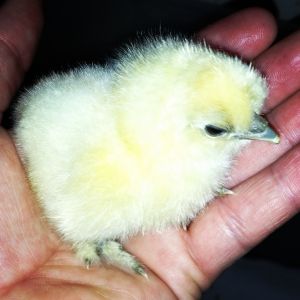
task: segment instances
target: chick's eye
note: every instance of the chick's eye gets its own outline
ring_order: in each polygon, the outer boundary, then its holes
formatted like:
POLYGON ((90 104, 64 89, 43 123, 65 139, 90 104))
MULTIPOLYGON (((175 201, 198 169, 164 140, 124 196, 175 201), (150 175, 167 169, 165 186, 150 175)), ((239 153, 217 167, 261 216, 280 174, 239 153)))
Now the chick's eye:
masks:
POLYGON ((205 132, 210 136, 215 137, 225 135, 223 134, 227 133, 227 130, 223 128, 218 127, 213 125, 206 125, 205 128, 205 132))

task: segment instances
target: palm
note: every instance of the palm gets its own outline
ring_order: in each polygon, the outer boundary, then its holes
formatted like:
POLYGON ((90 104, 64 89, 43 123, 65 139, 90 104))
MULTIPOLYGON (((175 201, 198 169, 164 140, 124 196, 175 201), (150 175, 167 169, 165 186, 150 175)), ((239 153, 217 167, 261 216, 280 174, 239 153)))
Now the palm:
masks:
MULTIPOLYGON (((127 248, 138 257, 148 267, 149 281, 140 276, 126 273, 112 267, 94 267, 87 271, 76 258, 67 245, 63 245, 45 223, 30 191, 10 137, 4 130, 0 130, 0 164, 1 226, 0 267, 5 271, 0 274, 0 295, 7 299, 26 297, 30 299, 74 299, 78 297, 86 299, 123 299, 135 297, 139 299, 149 297, 155 299, 193 299, 201 290, 206 288, 223 269, 283 222, 297 212, 299 196, 299 149, 297 145, 299 138, 299 122, 296 117, 299 112, 299 94, 289 97, 296 92, 300 85, 296 56, 299 51, 299 34, 292 36, 261 54, 272 42, 275 32, 275 27, 272 20, 268 14, 259 10, 248 10, 231 17, 202 31, 199 36, 204 37, 213 44, 237 53, 249 59, 256 57, 255 63, 267 76, 271 89, 270 97, 266 106, 266 113, 277 106, 268 117, 282 135, 282 143, 278 146, 255 143, 241 155, 228 185, 235 186, 236 195, 220 199, 212 203, 193 223, 187 232, 183 231, 170 230, 164 233, 136 237, 128 243, 127 248), (254 15, 256 19, 255 25, 251 22, 254 15), (266 151, 268 157, 261 156, 266 151)), ((21 70, 28 67, 34 46, 35 39, 25 37, 36 37, 40 26, 39 12, 34 1, 11 0, 2 10, 0 17, 0 35, 5 37, 0 44, 0 48, 5 50, 0 53, 0 59, 5 64, 8 79, 0 82, 4 97, 0 99, 0 108, 4 110, 13 92, 12 87, 16 88, 22 76, 21 70), (22 18, 12 11, 22 12, 22 18)))

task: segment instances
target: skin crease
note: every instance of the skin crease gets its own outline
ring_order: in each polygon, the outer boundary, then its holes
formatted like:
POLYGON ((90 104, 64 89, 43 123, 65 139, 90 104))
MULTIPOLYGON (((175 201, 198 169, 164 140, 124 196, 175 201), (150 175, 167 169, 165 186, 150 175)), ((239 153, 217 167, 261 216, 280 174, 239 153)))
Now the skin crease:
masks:
MULTIPOLYGON (((148 269, 149 279, 121 271, 112 267, 93 267, 88 270, 81 265, 67 246, 61 243, 43 221, 27 184, 24 172, 16 154, 12 141, 4 129, 0 129, 0 197, 1 201, 0 236, 0 299, 195 299, 224 269, 275 229, 299 211, 300 197, 300 175, 299 126, 300 94, 296 93, 300 86, 299 76, 300 66, 296 59, 300 49, 298 33, 291 36, 268 49, 275 36, 276 28, 273 18, 265 10, 253 8, 239 12, 220 21, 199 32, 196 38, 204 38, 210 43, 238 54, 248 59, 254 59, 254 64, 265 73, 271 88, 270 95, 266 105, 267 115, 281 135, 282 143, 278 145, 271 145, 258 142, 251 145, 248 150, 242 153, 232 174, 230 185, 234 187, 235 195, 221 198, 213 202, 191 225, 187 231, 170 230, 161 234, 150 234, 133 238, 127 245, 127 249, 137 256, 148 269), (263 151, 267 151, 268 157, 264 156, 264 161, 258 158, 263 151), (245 169, 251 166, 250 171, 245 169)), ((13 93, 22 79, 24 72, 29 66, 41 27, 42 22, 39 2, 34 0, 10 0, 0 7, 0 86, 1 90, 0 107, 2 111, 6 108, 13 93)))

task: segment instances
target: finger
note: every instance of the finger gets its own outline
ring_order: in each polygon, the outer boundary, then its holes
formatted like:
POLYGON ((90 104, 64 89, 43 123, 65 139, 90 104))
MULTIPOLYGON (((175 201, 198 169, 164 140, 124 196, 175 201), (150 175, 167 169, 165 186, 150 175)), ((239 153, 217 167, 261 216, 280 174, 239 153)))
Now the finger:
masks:
POLYGON ((286 98, 296 92, 300 87, 300 30, 294 34, 286 38, 269 49, 254 61, 255 66, 264 73, 267 79, 269 87, 269 95, 264 110, 266 112, 273 108, 286 98))
POLYGON ((288 219, 299 211, 300 203, 300 146, 297 146, 278 161, 242 184, 235 189, 236 195, 219 199, 212 203, 205 213, 199 216, 191 226, 187 240, 191 252, 199 267, 206 276, 206 286, 226 267, 260 241, 288 219))
POLYGON ((276 35, 276 25, 273 16, 265 10, 258 8, 250 8, 231 15, 207 27, 199 32, 196 36, 197 39, 205 39, 208 43, 214 47, 238 54, 239 55, 246 59, 251 59, 269 47, 276 35))
POLYGON ((34 202, 32 194, 27 183, 23 169, 18 159, 13 143, 7 134, 1 128, 0 133, 0 189, 1 209, 0 228, 1 232, 0 255, 0 289, 0 294, 12 284, 29 274, 49 257, 55 245, 55 240, 40 218, 40 213, 37 207, 33 205, 34 202))
POLYGON ((41 29, 42 21, 40 3, 38 0, 10 0, 0 7, 0 88, 1 92, 0 99, 0 112, 3 112, 7 106, 9 101, 14 94, 22 79, 24 71, 27 70, 30 64, 39 33, 41 29))
POLYGON ((280 144, 276 145, 269 143, 258 141, 253 142, 246 148, 243 151, 236 161, 227 184, 228 187, 232 187, 258 172, 275 161, 286 152, 290 150, 294 146, 299 143, 300 139, 300 95, 300 91, 294 95, 271 112, 268 114, 268 118, 272 125, 275 127, 279 134, 281 139, 280 144), (267 153, 267 155, 261 155, 261 153, 267 153))

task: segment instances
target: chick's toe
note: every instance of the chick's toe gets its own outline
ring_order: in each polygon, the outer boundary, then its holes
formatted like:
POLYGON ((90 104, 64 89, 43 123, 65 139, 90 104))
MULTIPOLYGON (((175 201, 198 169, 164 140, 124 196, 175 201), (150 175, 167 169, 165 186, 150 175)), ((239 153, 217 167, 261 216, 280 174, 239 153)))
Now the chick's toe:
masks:
POLYGON ((146 271, 139 261, 132 255, 125 251, 123 247, 119 242, 112 240, 101 241, 97 246, 97 252, 100 258, 107 263, 113 265, 120 266, 126 270, 131 270, 135 273, 142 276, 147 277, 146 271))
POLYGON ((85 242, 87 243, 82 243, 78 244, 75 246, 77 255, 84 263, 87 268, 88 268, 92 265, 96 264, 100 262, 100 258, 97 252, 97 244, 93 242, 85 242))

